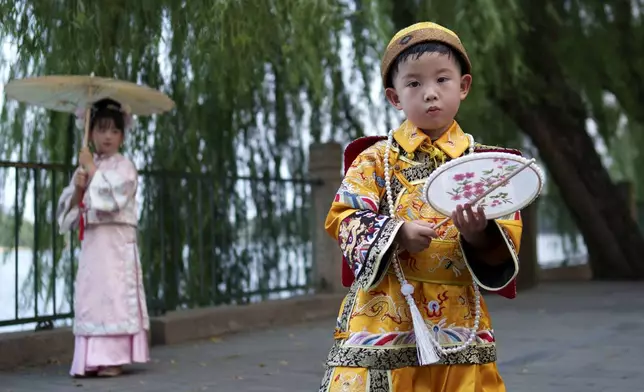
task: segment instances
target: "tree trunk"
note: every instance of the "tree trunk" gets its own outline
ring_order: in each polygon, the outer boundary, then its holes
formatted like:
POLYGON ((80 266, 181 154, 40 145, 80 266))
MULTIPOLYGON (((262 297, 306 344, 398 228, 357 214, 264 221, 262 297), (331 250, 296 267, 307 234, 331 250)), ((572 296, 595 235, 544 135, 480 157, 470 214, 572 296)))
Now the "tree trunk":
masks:
POLYGON ((559 114, 567 109, 549 107, 544 104, 540 106, 527 109, 519 107, 516 101, 504 100, 502 105, 506 111, 532 140, 549 170, 551 176, 561 191, 562 197, 570 210, 584 238, 589 251, 589 260, 595 279, 644 279, 643 263, 640 255, 644 254, 644 243, 638 226, 632 218, 627 200, 622 200, 621 194, 602 165, 594 146, 583 125, 574 128, 559 114))
POLYGON ((637 224, 632 217, 628 203, 611 179, 603 165, 585 126, 587 112, 579 93, 568 84, 552 50, 557 34, 557 26, 543 4, 525 2, 526 13, 531 29, 527 31, 522 42, 525 52, 524 61, 533 76, 521 88, 531 92, 535 100, 520 99, 521 92, 517 89, 505 89, 500 96, 497 91, 490 92, 504 110, 532 140, 538 150, 582 233, 589 251, 589 260, 595 279, 644 279, 644 263, 641 257, 644 253, 644 240, 637 224))

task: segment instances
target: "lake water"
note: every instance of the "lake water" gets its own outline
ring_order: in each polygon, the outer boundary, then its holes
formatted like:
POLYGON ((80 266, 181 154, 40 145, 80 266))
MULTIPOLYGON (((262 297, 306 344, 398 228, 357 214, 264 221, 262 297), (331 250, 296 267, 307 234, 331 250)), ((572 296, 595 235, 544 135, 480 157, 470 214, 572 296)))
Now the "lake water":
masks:
MULTIPOLYGON (((38 296, 38 304, 33 298, 33 283, 28 280, 33 267, 32 251, 28 249, 20 249, 18 253, 17 264, 14 250, 0 250, 0 321, 13 319, 17 316, 23 318, 35 316, 36 306, 40 315, 53 315, 56 308, 57 313, 66 313, 70 311, 70 305, 66 299, 65 293, 70 290, 70 286, 64 277, 57 277, 55 287, 55 305, 53 292, 49 299, 42 295, 38 296), (16 307, 16 296, 19 300, 16 307), (32 298, 28 302, 23 299, 32 298), (25 292, 21 290, 29 290, 32 292, 25 292)), ((566 257, 562 237, 554 234, 543 234, 538 236, 538 255, 539 263, 542 268, 549 268, 559 266, 566 257)), ((0 333, 5 332, 25 330, 34 330, 35 323, 16 326, 0 327, 0 333)), ((582 262, 586 249, 580 237, 577 251, 572 253, 572 259, 582 262)), ((62 320, 55 323, 56 326, 69 325, 70 320, 62 320)))

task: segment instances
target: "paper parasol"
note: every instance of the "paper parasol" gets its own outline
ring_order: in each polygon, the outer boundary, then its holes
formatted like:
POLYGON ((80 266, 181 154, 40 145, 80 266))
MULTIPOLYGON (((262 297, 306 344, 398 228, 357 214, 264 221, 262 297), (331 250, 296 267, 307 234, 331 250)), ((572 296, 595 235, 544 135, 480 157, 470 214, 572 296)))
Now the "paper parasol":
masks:
POLYGON ((93 103, 108 98, 116 101, 128 108, 129 113, 135 115, 150 115, 172 110, 175 104, 168 96, 157 90, 130 82, 108 78, 96 77, 92 74, 88 76, 76 75, 57 75, 20 79, 11 81, 5 86, 5 90, 7 98, 57 111, 75 113, 79 108, 86 110, 85 121, 85 134, 83 140, 83 146, 87 146, 89 122, 90 117, 89 112, 93 103))

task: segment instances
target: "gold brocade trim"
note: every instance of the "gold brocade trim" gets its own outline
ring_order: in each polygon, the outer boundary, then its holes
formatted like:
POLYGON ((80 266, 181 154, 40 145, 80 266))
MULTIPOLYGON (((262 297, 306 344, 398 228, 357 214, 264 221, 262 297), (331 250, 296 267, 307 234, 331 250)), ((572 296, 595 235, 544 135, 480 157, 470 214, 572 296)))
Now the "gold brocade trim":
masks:
POLYGON ((343 301, 343 305, 341 313, 339 318, 337 327, 336 332, 341 333, 348 333, 350 316, 352 313, 356 303, 357 292, 359 288, 359 284, 355 281, 354 281, 343 301))
MULTIPOLYGON (((331 349, 327 359, 327 365, 331 367, 351 367, 372 368, 384 370, 389 370, 413 366, 420 366, 418 361, 417 350, 416 346, 408 347, 384 348, 360 347, 348 347, 343 345, 341 341, 336 341, 331 349)), ((437 365, 482 364, 495 362, 497 358, 497 353, 495 343, 471 345, 464 350, 456 353, 443 354, 437 365)))
POLYGON ((331 381, 334 370, 334 368, 332 367, 328 367, 325 369, 325 373, 322 380, 321 385, 319 389, 319 392, 328 392, 330 388, 331 381))
MULTIPOLYGON (((407 180, 398 170, 394 169, 394 175, 406 189, 408 193, 409 192, 413 192, 414 188, 411 183, 407 181, 407 180)), ((401 191, 400 196, 401 196, 405 193, 401 191)))
POLYGON ((385 257, 393 242, 396 234, 404 222, 400 220, 389 219, 383 227, 377 239, 372 246, 368 254, 363 272, 356 280, 363 289, 369 290, 378 285, 385 275, 385 272, 389 266, 390 258, 385 257))
POLYGON ((369 369, 368 374, 369 379, 368 388, 368 392, 391 392, 391 372, 387 370, 373 369, 369 369))

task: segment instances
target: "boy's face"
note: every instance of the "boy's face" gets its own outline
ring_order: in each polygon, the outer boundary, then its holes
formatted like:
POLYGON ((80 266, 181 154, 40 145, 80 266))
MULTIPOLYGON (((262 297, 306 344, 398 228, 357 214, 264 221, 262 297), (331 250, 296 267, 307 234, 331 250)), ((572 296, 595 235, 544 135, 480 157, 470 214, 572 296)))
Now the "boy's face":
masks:
POLYGON ((393 80, 393 88, 386 89, 386 95, 391 104, 399 110, 403 110, 407 118, 415 125, 426 132, 431 137, 438 137, 451 125, 462 101, 467 97, 471 84, 471 75, 462 75, 455 59, 447 55, 438 53, 425 53, 416 59, 414 55, 398 65, 398 71, 393 80))

